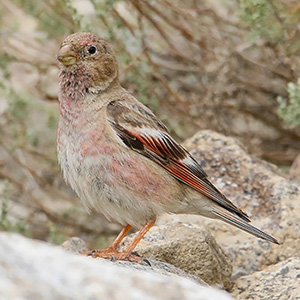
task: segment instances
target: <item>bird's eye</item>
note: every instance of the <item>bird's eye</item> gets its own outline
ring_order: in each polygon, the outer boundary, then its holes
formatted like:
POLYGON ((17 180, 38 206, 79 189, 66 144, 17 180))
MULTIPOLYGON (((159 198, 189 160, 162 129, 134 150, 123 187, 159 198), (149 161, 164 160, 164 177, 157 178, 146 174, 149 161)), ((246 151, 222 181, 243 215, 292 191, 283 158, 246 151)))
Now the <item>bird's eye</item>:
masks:
POLYGON ((87 50, 89 54, 95 54, 97 49, 96 48, 96 47, 92 45, 88 47, 87 50))

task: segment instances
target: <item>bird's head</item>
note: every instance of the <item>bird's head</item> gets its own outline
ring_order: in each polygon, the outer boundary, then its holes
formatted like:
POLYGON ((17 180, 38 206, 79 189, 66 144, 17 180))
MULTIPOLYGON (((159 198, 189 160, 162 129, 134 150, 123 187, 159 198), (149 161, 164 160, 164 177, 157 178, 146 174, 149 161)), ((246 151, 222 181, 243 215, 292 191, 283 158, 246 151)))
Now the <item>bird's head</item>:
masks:
POLYGON ((63 73, 64 81, 69 81, 69 83, 65 82, 63 83, 69 86, 75 86, 83 84, 85 89, 95 93, 105 90, 118 78, 118 64, 113 50, 107 42, 94 34, 84 32, 82 33, 77 33, 67 36, 63 42, 57 55, 57 60, 60 62, 61 76, 63 73))

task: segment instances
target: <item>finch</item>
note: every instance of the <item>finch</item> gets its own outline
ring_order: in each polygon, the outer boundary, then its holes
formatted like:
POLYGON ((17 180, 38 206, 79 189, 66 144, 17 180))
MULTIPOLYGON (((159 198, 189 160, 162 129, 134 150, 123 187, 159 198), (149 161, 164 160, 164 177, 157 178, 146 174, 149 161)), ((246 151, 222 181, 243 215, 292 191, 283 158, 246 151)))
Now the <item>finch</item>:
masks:
POLYGON ((106 41, 94 34, 82 32, 67 36, 63 42, 57 56, 60 68, 60 89, 59 93, 60 113, 57 142, 58 158, 65 180, 73 189, 87 209, 94 209, 107 217, 125 226, 111 246, 107 249, 86 253, 94 257, 141 262, 140 258, 132 253, 136 245, 156 221, 157 217, 165 213, 199 215, 224 221, 262 239, 278 244, 276 239, 257 228, 249 224, 250 220, 246 214, 223 195, 209 180, 201 165, 190 155, 188 151, 171 137, 165 125, 146 107, 120 85, 117 59, 111 47, 106 41), (124 252, 118 252, 117 247, 132 226, 142 228, 134 240, 124 252))

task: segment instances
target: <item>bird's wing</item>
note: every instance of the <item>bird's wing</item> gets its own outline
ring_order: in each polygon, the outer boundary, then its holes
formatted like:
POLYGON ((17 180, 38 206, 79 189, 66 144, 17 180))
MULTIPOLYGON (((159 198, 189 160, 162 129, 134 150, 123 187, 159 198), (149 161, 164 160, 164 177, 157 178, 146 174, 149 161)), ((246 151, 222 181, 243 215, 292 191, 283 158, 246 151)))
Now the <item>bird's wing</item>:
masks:
POLYGON ((171 137, 163 123, 148 109, 139 103, 122 100, 114 100, 108 104, 107 109, 108 120, 118 136, 126 146, 149 158, 159 164, 177 179, 214 201, 222 207, 242 218, 246 222, 250 221, 247 215, 237 207, 230 201, 207 179, 207 175, 200 165, 192 157, 186 150, 171 137))

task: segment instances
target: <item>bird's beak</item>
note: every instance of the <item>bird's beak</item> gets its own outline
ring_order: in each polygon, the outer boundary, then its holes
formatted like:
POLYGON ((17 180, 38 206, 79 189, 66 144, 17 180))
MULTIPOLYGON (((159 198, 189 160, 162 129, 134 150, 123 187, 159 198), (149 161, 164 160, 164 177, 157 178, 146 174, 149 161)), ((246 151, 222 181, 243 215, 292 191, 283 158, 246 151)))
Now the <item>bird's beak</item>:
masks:
POLYGON ((75 64, 76 60, 77 60, 77 56, 75 52, 71 50, 69 45, 64 45, 66 46, 61 47, 57 55, 57 60, 61 63, 66 66, 70 66, 74 64, 75 64))

